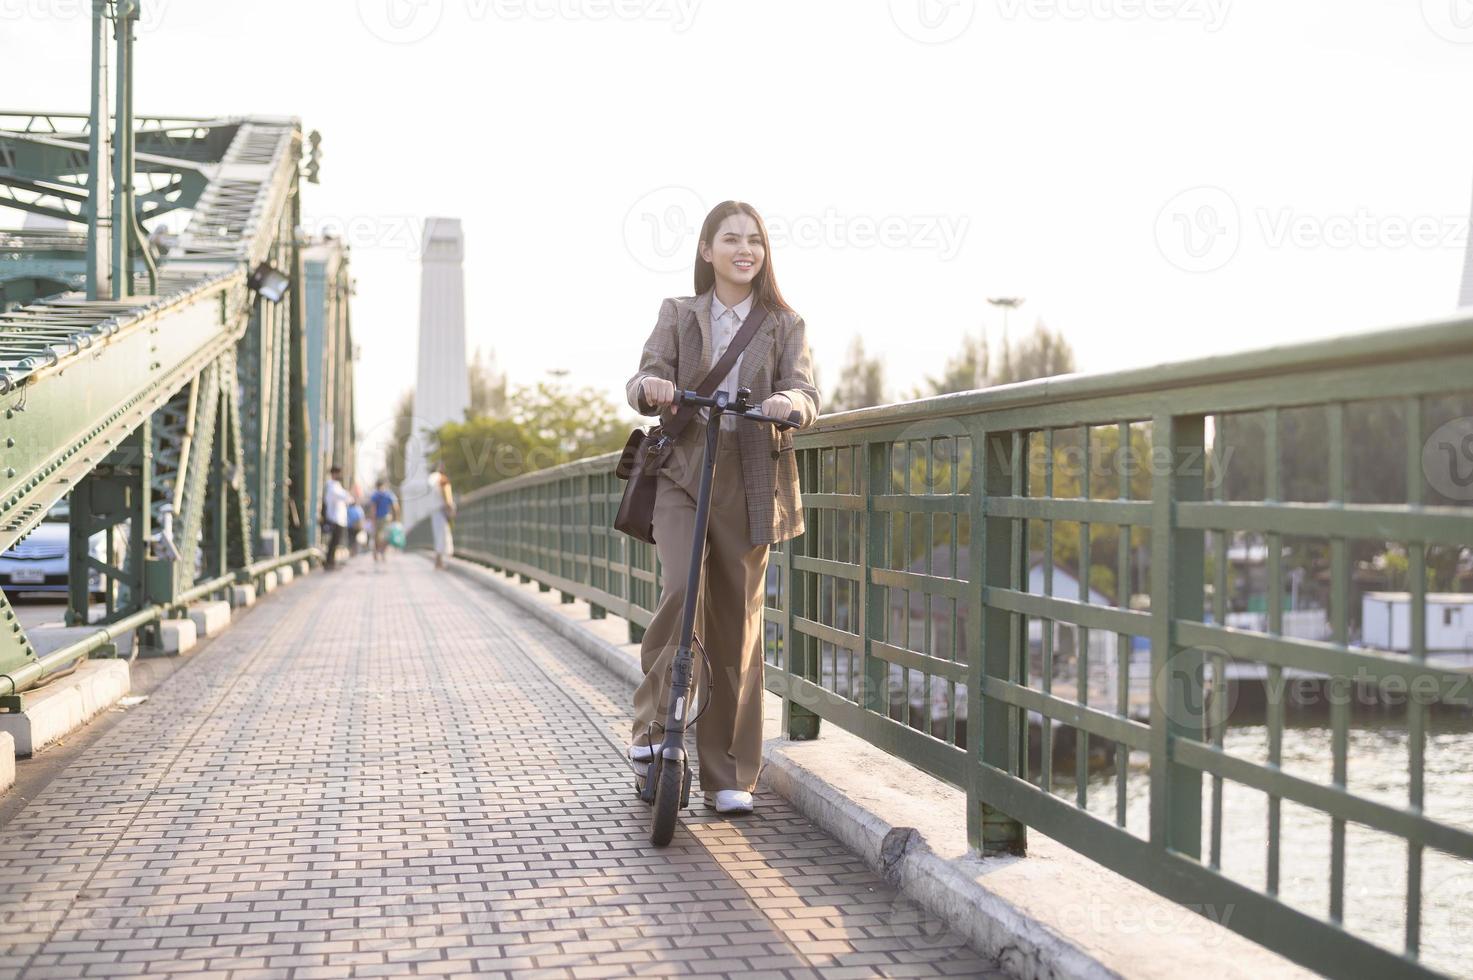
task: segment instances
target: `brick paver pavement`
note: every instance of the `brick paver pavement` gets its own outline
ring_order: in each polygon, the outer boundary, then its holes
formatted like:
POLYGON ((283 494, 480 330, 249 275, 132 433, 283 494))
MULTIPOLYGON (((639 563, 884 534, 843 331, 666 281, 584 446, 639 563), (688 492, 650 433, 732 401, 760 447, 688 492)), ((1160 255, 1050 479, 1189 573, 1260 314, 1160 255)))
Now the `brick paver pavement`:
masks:
POLYGON ((522 977, 690 976, 797 977, 988 975, 995 969, 778 798, 764 793, 754 816, 727 820, 698 803, 667 850, 647 846, 647 809, 635 799, 621 749, 631 689, 491 593, 410 556, 377 574, 364 558, 333 575, 315 574, 262 603, 135 707, 0 831, 0 973, 32 977, 137 975, 269 977, 500 975, 522 977))

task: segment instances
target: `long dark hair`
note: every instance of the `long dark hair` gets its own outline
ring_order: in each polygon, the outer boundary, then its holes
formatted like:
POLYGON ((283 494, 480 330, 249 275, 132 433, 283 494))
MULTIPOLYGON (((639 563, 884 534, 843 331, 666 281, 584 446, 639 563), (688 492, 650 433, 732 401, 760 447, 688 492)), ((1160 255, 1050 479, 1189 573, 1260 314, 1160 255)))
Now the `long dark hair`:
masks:
POLYGON ((781 295, 773 269, 773 256, 767 229, 760 215, 751 205, 741 201, 727 200, 715 206, 707 215, 702 226, 695 258, 694 273, 695 294, 700 295, 711 289, 715 282, 714 267, 700 256, 700 242, 710 245, 722 222, 731 215, 741 213, 752 217, 759 231, 764 251, 764 260, 753 282, 753 296, 769 310, 794 312, 781 295))

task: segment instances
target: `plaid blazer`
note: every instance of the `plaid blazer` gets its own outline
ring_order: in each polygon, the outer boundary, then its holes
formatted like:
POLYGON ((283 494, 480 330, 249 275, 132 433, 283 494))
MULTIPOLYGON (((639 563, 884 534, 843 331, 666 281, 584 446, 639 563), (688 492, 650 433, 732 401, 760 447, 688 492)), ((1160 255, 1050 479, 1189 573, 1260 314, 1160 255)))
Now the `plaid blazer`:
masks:
MULTIPOLYGON (((736 430, 744 475, 751 541, 754 546, 785 541, 803 533, 805 525, 791 431, 742 421, 736 430)), ((695 389, 714 365, 710 305, 712 289, 696 297, 667 298, 662 302, 655 326, 644 346, 638 371, 625 384, 630 407, 642 415, 655 414, 641 396, 641 381, 651 376, 673 381, 678 389, 695 389)), ((820 396, 814 384, 812 362, 802 317, 789 311, 769 310, 766 321, 751 339, 742 356, 737 386, 750 388, 755 405, 777 392, 786 396, 801 416, 801 427, 812 426, 819 416, 820 396)), ((697 416, 686 425, 661 471, 695 493, 704 449, 705 426, 697 416)), ((668 408, 660 412, 660 422, 668 427, 675 415, 668 408)))

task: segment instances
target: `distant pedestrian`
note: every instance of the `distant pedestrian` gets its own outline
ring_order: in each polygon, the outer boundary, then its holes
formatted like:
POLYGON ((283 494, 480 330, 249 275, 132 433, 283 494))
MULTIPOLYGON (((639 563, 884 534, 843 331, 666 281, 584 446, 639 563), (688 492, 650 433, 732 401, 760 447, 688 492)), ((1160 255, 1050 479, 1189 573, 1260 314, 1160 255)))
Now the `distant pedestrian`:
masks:
POLYGON ((323 502, 323 516, 326 524, 327 536, 325 570, 336 570, 336 552, 341 543, 349 522, 348 507, 353 502, 352 496, 342 484, 342 467, 334 465, 330 469, 330 477, 325 486, 323 502))
POLYGON ((387 559, 390 525, 399 518, 399 503, 395 495, 390 491, 386 479, 380 478, 376 484, 376 488, 370 499, 370 513, 373 521, 374 531, 373 555, 376 562, 385 562, 387 559))
POLYGON ((429 477, 428 480, 434 506, 431 512, 431 517, 435 555, 435 567, 441 569, 445 568, 445 558, 452 556, 454 547, 452 533, 456 507, 452 487, 443 463, 439 463, 429 477))
POLYGON ((350 556, 357 556, 360 545, 360 536, 363 532, 365 520, 365 510, 358 501, 355 493, 353 501, 349 504, 347 512, 348 524, 348 539, 350 556))

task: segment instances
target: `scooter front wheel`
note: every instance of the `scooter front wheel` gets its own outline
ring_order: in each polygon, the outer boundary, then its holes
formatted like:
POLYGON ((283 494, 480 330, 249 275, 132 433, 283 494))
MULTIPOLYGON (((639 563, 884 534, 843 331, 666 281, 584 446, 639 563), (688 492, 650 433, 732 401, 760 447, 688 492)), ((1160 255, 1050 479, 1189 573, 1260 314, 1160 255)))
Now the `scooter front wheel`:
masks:
POLYGON ((653 804, 650 839, 652 846, 661 847, 668 845, 673 838, 685 780, 686 762, 665 760, 659 766, 655 799, 653 804))

